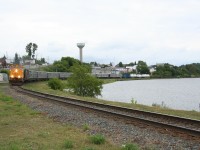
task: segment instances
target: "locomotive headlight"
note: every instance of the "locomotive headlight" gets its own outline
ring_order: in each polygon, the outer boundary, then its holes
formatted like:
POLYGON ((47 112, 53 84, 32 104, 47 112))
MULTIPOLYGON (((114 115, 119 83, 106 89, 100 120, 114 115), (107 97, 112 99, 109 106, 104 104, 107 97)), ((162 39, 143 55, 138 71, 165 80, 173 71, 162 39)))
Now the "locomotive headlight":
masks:
POLYGON ((18 77, 19 78, 21 78, 20 74, 18 77))
POLYGON ((11 78, 14 78, 14 75, 10 75, 11 78))
POLYGON ((18 72, 18 69, 15 69, 15 72, 18 72))

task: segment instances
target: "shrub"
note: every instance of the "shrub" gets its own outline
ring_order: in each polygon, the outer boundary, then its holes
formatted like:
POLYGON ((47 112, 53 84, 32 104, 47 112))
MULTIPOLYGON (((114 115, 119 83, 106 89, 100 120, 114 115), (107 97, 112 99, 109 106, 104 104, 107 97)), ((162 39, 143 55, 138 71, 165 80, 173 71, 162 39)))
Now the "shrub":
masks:
POLYGON ((53 78, 48 81, 48 85, 51 89, 58 90, 63 90, 63 85, 60 79, 56 78, 53 78))
POLYGON ((9 75, 9 70, 6 70, 4 69, 0 71, 0 73, 7 73, 5 74, 9 75))
POLYGON ((89 130, 89 128, 88 124, 84 124, 83 127, 84 132, 85 131, 89 130))
POLYGON ((73 144, 72 141, 66 140, 64 143, 64 148, 68 149, 69 148, 73 148, 73 144))
POLYGON ((136 100, 133 98, 132 97, 131 103, 133 104, 137 104, 137 100, 136 100))
POLYGON ((134 144, 127 144, 121 149, 124 150, 139 150, 139 149, 138 145, 134 144))
POLYGON ((105 142, 105 137, 102 135, 100 134, 96 134, 98 135, 94 135, 90 137, 91 142, 98 145, 106 143, 105 142))
POLYGON ((103 82, 100 80, 89 74, 88 69, 86 68, 82 65, 76 65, 71 68, 73 74, 68 78, 68 87, 73 90, 76 95, 83 96, 95 97, 96 96, 101 95, 102 85, 103 82))

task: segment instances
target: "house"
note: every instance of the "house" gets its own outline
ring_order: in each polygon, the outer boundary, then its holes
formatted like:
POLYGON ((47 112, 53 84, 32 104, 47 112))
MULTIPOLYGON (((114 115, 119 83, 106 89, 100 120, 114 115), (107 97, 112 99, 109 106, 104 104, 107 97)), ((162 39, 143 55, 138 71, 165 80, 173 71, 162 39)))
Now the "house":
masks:
POLYGON ((35 65, 35 59, 26 59, 28 60, 24 60, 24 65, 35 65))
POLYGON ((153 74, 154 71, 155 73, 157 65, 152 65, 148 67, 151 75, 153 74))
POLYGON ((6 62, 6 58, 4 54, 4 57, 0 58, 0 68, 6 68, 7 64, 6 62))
POLYGON ((132 72, 137 70, 137 65, 133 65, 135 66, 126 66, 126 68, 128 72, 132 72))

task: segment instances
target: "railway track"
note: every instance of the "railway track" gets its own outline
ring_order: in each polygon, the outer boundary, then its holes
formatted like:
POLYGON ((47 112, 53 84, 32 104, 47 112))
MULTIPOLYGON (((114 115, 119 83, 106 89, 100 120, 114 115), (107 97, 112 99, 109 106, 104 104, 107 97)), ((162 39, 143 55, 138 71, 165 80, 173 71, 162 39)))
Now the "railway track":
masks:
POLYGON ((127 108, 116 106, 98 103, 94 102, 90 102, 76 99, 63 97, 34 91, 29 90, 19 87, 14 87, 12 88, 21 93, 30 95, 36 97, 42 98, 59 102, 65 104, 72 105, 86 109, 92 110, 92 111, 104 113, 108 115, 114 115, 132 122, 138 122, 143 125, 152 126, 163 130, 180 134, 184 134, 190 136, 200 139, 200 121, 198 120, 191 119, 174 116, 170 115, 166 115, 158 113, 156 113, 134 109, 127 108))

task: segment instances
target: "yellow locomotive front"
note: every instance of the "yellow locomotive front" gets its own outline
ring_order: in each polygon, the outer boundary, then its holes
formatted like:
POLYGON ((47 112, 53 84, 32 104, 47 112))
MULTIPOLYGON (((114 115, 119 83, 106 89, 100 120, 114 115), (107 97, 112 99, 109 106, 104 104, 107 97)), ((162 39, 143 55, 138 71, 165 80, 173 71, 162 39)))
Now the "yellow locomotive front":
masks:
POLYGON ((9 78, 9 82, 12 84, 22 84, 24 81, 24 70, 22 66, 20 65, 13 65, 15 66, 11 66, 10 69, 9 78))

